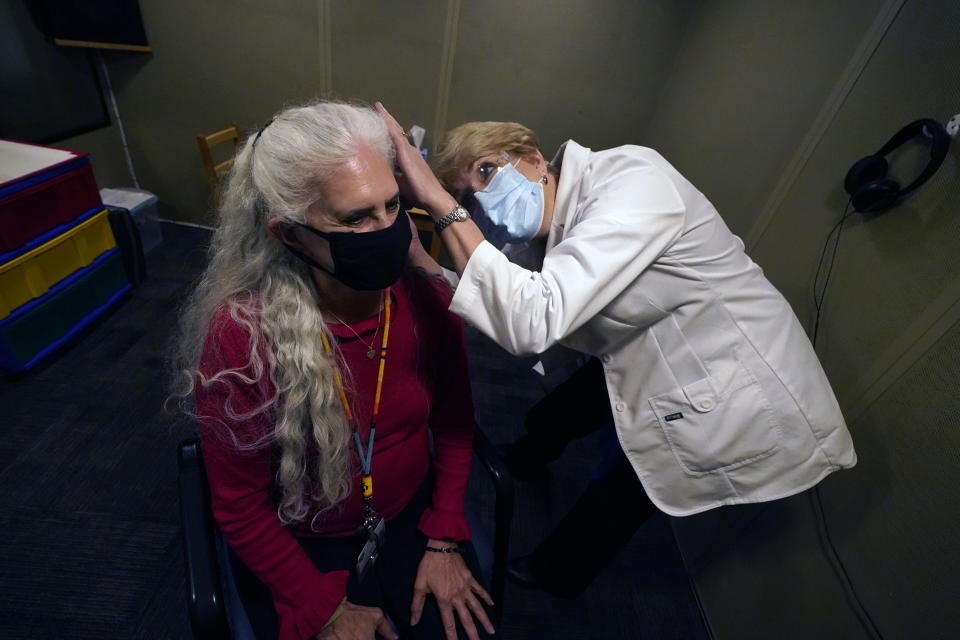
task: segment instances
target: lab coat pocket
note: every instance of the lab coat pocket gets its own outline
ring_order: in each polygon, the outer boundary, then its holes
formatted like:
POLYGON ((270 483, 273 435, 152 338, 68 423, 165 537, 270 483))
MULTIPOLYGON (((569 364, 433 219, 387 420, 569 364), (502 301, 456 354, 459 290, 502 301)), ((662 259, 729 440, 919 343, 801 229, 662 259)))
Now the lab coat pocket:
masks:
POLYGON ((780 428, 758 381, 738 362, 728 374, 708 377, 650 399, 649 404, 663 433, 680 465, 690 474, 701 474, 738 467, 768 456, 775 452, 780 440, 780 428))

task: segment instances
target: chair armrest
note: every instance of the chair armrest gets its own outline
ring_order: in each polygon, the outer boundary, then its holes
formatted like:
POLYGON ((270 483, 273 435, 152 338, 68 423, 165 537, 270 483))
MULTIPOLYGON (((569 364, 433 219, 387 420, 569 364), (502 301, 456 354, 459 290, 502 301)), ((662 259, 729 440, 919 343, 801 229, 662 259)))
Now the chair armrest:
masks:
POLYGON ((511 526, 514 506, 514 482, 502 457, 483 431, 479 427, 475 430, 474 443, 474 452, 478 459, 491 477, 495 492, 493 561, 491 573, 491 596, 494 602, 494 623, 497 628, 501 626, 511 526))
POLYGON ((186 577, 187 601, 191 626, 195 638, 229 638, 230 634, 219 577, 219 568, 215 543, 215 528, 209 498, 209 491, 199 441, 195 438, 178 443, 178 475, 180 514, 183 536, 186 577))

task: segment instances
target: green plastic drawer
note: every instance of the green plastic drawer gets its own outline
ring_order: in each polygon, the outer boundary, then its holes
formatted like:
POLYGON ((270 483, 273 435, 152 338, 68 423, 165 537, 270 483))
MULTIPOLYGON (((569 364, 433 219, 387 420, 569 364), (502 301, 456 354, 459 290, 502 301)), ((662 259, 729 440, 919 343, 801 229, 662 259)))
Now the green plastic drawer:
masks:
POLYGON ((132 288, 127 279, 120 250, 112 249, 99 257, 89 266, 74 273, 55 285, 43 296, 21 306, 0 322, 0 368, 13 372, 25 371, 60 347, 106 312, 132 288))

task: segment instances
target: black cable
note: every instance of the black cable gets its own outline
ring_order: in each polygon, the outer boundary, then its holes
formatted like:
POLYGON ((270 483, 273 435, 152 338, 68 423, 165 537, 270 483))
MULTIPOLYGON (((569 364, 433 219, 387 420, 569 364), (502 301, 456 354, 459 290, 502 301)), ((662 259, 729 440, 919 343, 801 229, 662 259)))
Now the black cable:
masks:
MULTIPOLYGON (((883 640, 883 636, 857 595, 849 575, 832 541, 828 528, 819 485, 815 485, 808 493, 817 523, 819 535, 829 561, 838 577, 849 601, 865 630, 876 640, 883 640)), ((815 350, 816 348, 819 325, 830 279, 834 267, 844 222, 856 212, 850 208, 852 199, 847 204, 841 217, 828 234, 821 252, 813 284, 813 295, 816 312, 810 339, 815 350), (818 294, 818 284, 829 244, 835 232, 836 237, 822 288, 818 294)))
POLYGON ((862 603, 853 587, 852 582, 840 557, 834 546, 827 527, 826 518, 818 484, 809 492, 818 527, 818 531, 827 553, 828 558, 839 578, 849 602, 864 628, 876 640, 883 640, 883 637, 874 621, 862 603))
POLYGON ((850 211, 850 201, 848 201, 844 213, 828 234, 821 252, 813 284, 813 295, 816 313, 811 335, 811 343, 816 348, 820 319, 824 301, 836 258, 843 226, 845 222, 855 211, 850 211), (818 296, 818 284, 824 260, 830 240, 836 231, 836 236, 823 287, 818 296))

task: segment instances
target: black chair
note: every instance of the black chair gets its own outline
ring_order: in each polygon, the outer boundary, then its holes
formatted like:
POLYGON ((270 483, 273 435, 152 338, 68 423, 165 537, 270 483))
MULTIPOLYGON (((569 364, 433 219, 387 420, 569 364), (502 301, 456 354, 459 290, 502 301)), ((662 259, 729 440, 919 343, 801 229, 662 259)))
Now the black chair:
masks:
MULTIPOLYGON (((193 438, 178 443, 178 451, 180 512, 185 552, 187 603, 193 634, 196 639, 236 639, 244 636, 242 630, 245 623, 245 617, 234 587, 225 542, 213 518, 207 481, 199 439, 193 438)), ((502 618, 509 538, 513 509, 514 491, 513 482, 500 455, 486 436, 478 429, 475 434, 474 451, 475 457, 489 474, 495 490, 494 527, 490 573, 490 592, 494 602, 493 623, 499 629, 502 618)), ((485 550, 480 548, 482 543, 475 532, 474 543, 482 562, 485 550)))

